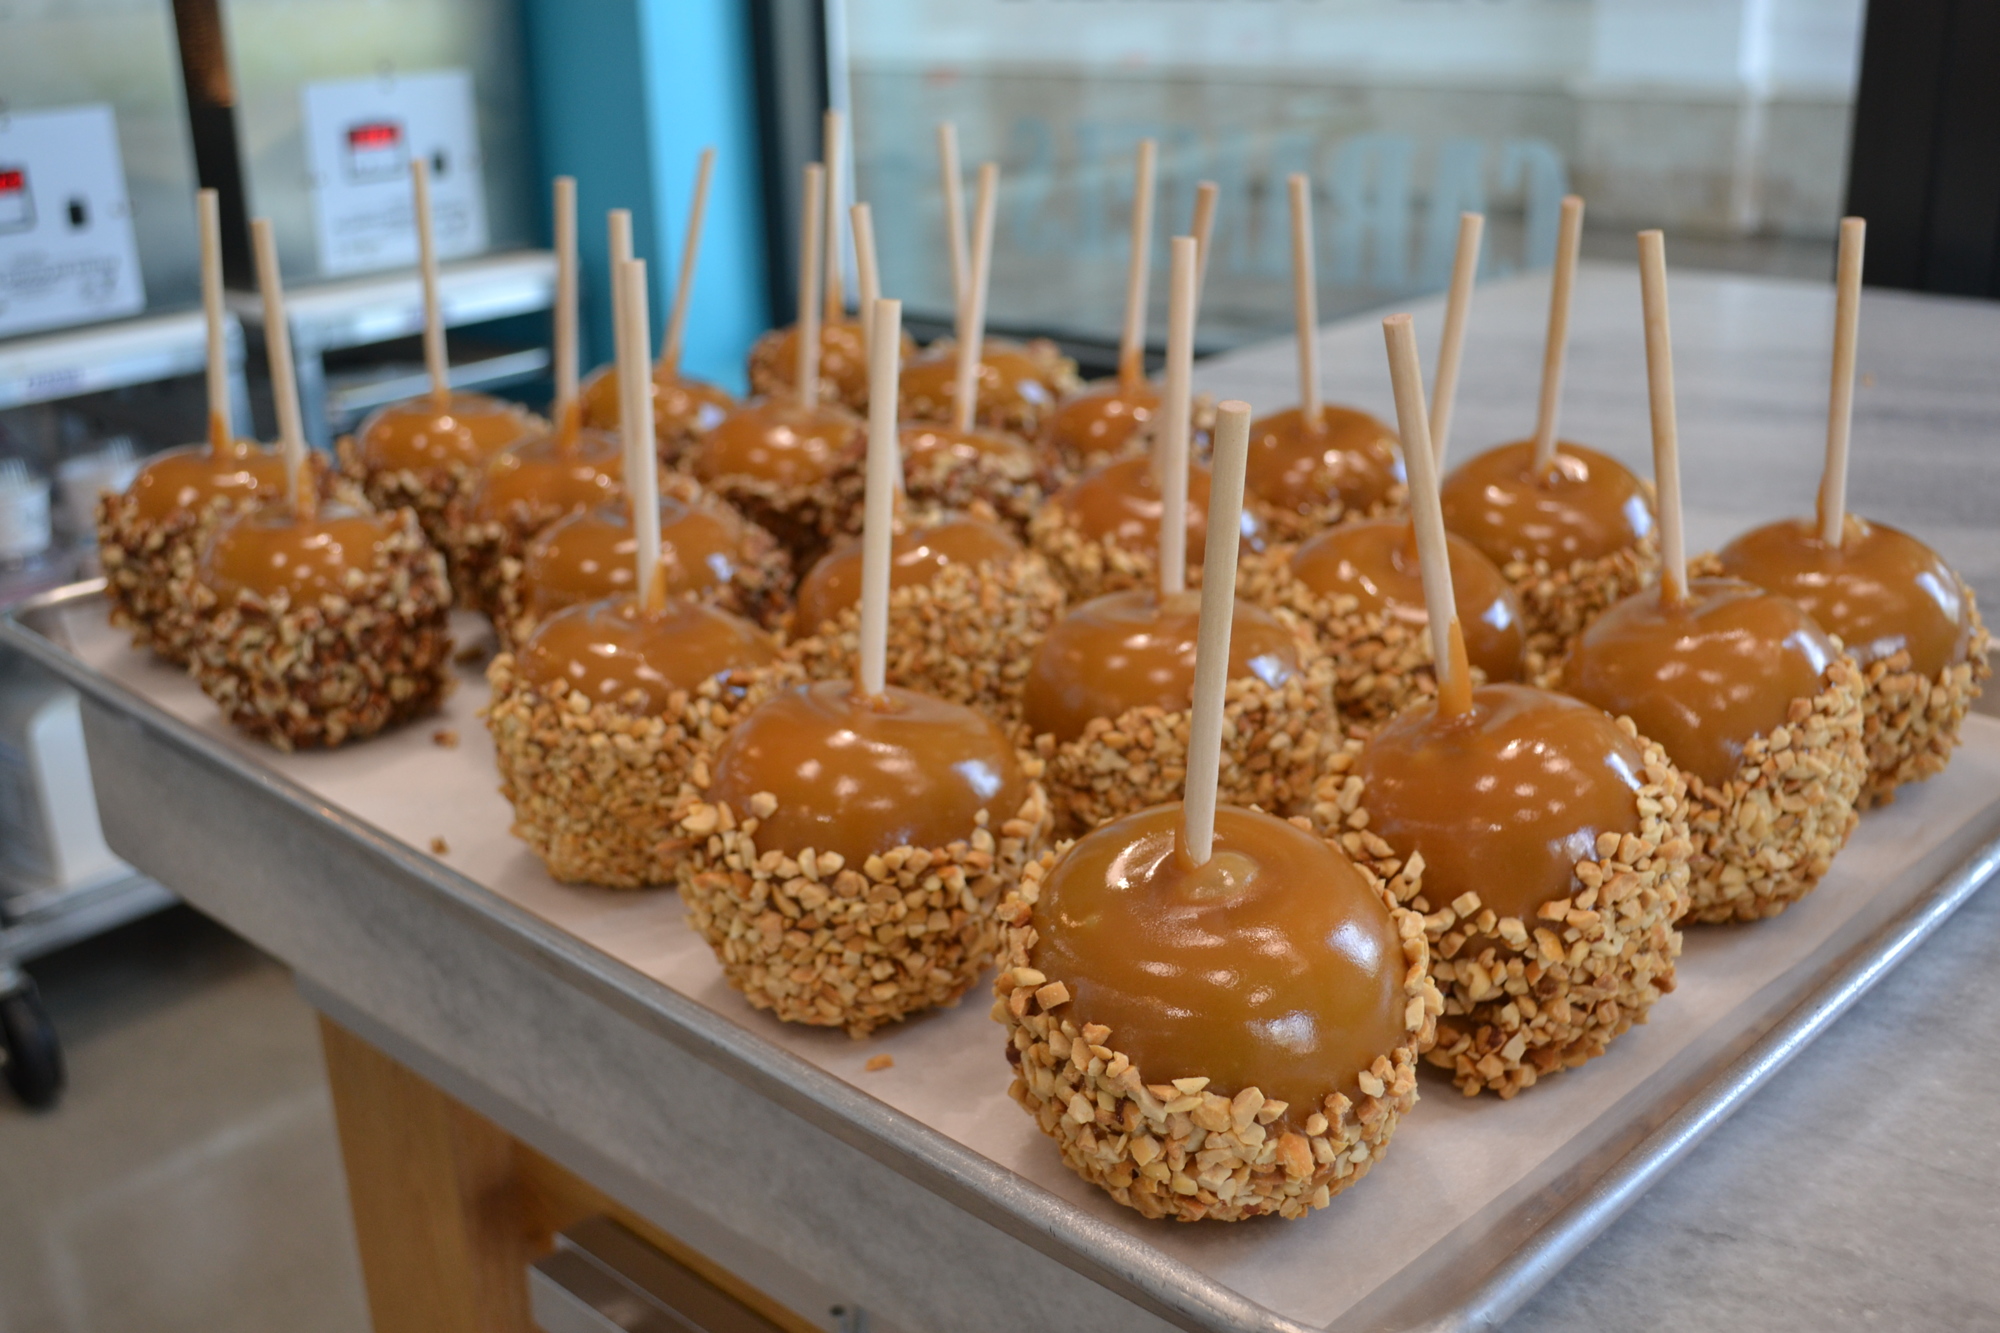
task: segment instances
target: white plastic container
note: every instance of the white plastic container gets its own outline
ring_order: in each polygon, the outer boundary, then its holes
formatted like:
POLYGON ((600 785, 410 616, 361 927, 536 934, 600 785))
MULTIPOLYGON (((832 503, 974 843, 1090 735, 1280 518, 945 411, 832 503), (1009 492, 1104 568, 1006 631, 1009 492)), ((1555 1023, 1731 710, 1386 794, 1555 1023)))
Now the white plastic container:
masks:
POLYGON ((38 895, 75 889, 134 873, 105 843, 88 766, 77 694, 67 686, 17 675, 0 677, 0 898, 38 895))
POLYGON ((17 458, 0 460, 0 561, 24 562, 45 554, 52 542, 49 482, 31 472, 24 461, 17 458))

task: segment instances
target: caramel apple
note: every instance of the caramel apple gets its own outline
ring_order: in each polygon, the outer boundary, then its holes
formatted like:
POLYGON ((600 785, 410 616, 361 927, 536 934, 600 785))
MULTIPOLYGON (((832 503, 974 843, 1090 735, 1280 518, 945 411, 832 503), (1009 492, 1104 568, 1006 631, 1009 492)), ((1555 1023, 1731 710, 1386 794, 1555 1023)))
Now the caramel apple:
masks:
POLYGON ((936 422, 907 425, 900 432, 906 493, 913 505, 960 511, 983 505, 1023 533, 1046 496, 1041 459, 1034 447, 1013 434, 976 427, 962 431, 936 422))
POLYGON ((601 504, 622 494, 623 446, 615 436, 577 426, 573 408, 569 420, 548 433, 532 435, 494 456, 474 482, 453 499, 448 527, 456 544, 451 563, 463 587, 461 600, 491 617, 500 614, 500 585, 506 560, 518 561, 536 535, 569 514, 601 504))
MULTIPOLYGON (((660 565, 667 595, 693 598, 774 628, 782 617, 792 576, 790 559, 775 540, 681 474, 667 474, 659 503, 660 565)), ((565 608, 633 590, 636 580, 637 541, 627 500, 579 511, 549 526, 526 545, 519 559, 501 562, 494 619, 503 647, 524 640, 538 622, 565 608)))
MULTIPOLYGON (((1030 543, 1048 559, 1075 599, 1084 600, 1114 591, 1151 585, 1159 576, 1157 557, 1159 528, 1164 507, 1155 459, 1137 455, 1107 463, 1056 493, 1030 518, 1030 543)), ((1190 576, 1199 572, 1198 554, 1205 542, 1210 480, 1209 469, 1194 463, 1189 468, 1186 517, 1190 576)), ((1262 548, 1266 536, 1261 524, 1246 511, 1242 525, 1243 544, 1253 551, 1262 548)))
MULTIPOLYGON (((837 403, 858 414, 865 413, 868 405, 868 374, 865 341, 860 320, 840 318, 822 321, 820 332, 819 391, 822 401, 837 403)), ((752 393, 777 398, 794 396, 796 368, 798 361, 798 326, 794 324, 765 332, 752 346, 747 370, 752 393)), ((906 359, 915 357, 918 349, 914 339, 904 335, 901 352, 906 359)))
POLYGON ((777 538, 799 566, 810 565, 858 511, 864 436, 861 419, 836 406, 808 406, 792 400, 770 399, 749 401, 729 414, 690 449, 688 457, 694 477, 777 538))
POLYGON ((1660 747, 1594 706, 1525 685, 1497 684, 1475 689, 1464 711, 1453 713, 1432 698, 1390 719, 1367 743, 1350 769, 1368 828, 1402 858, 1423 858, 1422 891, 1410 904, 1424 914, 1434 976, 1446 1001, 1429 1061, 1445 1069, 1468 1095, 1487 1089, 1506 1098, 1546 1076, 1595 1058, 1672 989, 1681 940, 1674 924, 1688 906, 1689 841, 1685 784, 1660 747))
POLYGON ((1396 436, 1385 424, 1365 412, 1333 405, 1322 405, 1315 426, 1305 407, 1287 409, 1254 422, 1246 483, 1246 505, 1278 540, 1301 541, 1342 518, 1376 516, 1402 508, 1407 492, 1396 450, 1396 436))
MULTIPOLYGON (((1419 559, 1413 526, 1405 519, 1373 519, 1338 524, 1292 549, 1274 548, 1266 560, 1250 562, 1244 573, 1244 596, 1263 605, 1286 607, 1313 626, 1335 669, 1335 701, 1348 724, 1375 725, 1435 691, 1419 559)), ((1477 548, 1455 536, 1447 539, 1457 615, 1464 629, 1471 665, 1481 681, 1510 682, 1522 675, 1525 638, 1519 599, 1511 585, 1477 548)))
POLYGON ((1146 428, 1160 408, 1159 390, 1142 378, 1136 377, 1129 383, 1122 377, 1089 388, 1059 405, 1051 417, 1042 440, 1059 474, 1075 475, 1126 452, 1141 442, 1146 428))
POLYGON ((630 593, 568 607, 546 618, 513 652, 501 652, 488 668, 494 698, 486 716, 501 774, 501 790, 515 809, 514 829, 559 880, 631 888, 671 883, 678 849, 671 817, 679 799, 709 778, 708 762, 733 722, 778 679, 778 648, 768 636, 740 617, 682 598, 666 598, 649 611, 630 593))
MULTIPOLYGON (((1034 339, 1025 344, 988 337, 983 344, 977 371, 975 420, 977 424, 1037 439, 1060 402, 1082 386, 1075 364, 1049 339, 1034 339)), ((956 396, 957 356, 955 341, 943 338, 906 366, 900 384, 903 416, 911 419, 952 423, 956 396)))
MULTIPOLYGON (((1064 607, 1064 591, 1040 556, 1025 550, 1006 527, 975 516, 947 515, 934 521, 903 526, 892 541, 888 675, 901 684, 1010 722, 1019 716, 1020 698, 1033 654, 1064 607)), ((858 643, 863 550, 858 538, 844 539, 816 565, 799 587, 787 653, 814 679, 853 676, 858 643)))
MULTIPOLYGON (((695 440, 719 423, 737 404, 735 398, 720 387, 656 364, 652 372, 650 392, 655 424, 656 449, 663 466, 678 466, 695 440)), ((585 426, 613 433, 619 431, 622 414, 619 385, 615 365, 606 364, 584 379, 580 391, 582 421, 585 426)))
POLYGON ((1945 561, 1924 544, 1892 527, 1847 515, 1839 547, 1826 546, 1812 520, 1785 520, 1755 530, 1731 542, 1714 560, 1714 568, 1797 602, 1815 621, 1842 641, 1863 675, 1863 726, 1869 773, 1859 804, 1863 808, 1892 800, 1897 786, 1933 776, 1947 766, 1965 715, 1990 673, 1990 638, 1979 617, 1972 591, 1945 561))

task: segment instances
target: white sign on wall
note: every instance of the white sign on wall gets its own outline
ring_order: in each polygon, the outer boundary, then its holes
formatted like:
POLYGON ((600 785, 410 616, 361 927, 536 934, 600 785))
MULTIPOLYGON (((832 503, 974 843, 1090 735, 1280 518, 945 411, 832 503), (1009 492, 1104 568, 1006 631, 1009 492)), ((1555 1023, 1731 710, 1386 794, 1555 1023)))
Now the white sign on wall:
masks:
POLYGON ((145 296, 113 111, 108 104, 0 114, 0 337, 136 314, 145 308, 145 296))
POLYGON ((443 258, 480 253, 488 246, 482 171, 471 75, 463 69, 304 84, 302 91, 306 161, 310 176, 320 272, 331 275, 413 265, 418 259, 409 164, 418 155, 430 160, 437 250, 443 258))

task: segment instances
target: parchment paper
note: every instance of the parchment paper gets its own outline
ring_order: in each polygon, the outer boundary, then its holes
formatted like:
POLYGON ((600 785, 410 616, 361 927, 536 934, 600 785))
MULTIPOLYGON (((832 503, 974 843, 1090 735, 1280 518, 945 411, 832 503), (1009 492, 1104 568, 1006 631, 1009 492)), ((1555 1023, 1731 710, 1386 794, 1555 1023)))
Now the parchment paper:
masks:
MULTIPOLYGON (((509 831, 510 809, 498 794, 492 750, 477 712, 488 696, 479 667, 468 667, 442 713, 399 732, 328 754, 284 755, 234 735, 190 679, 129 648, 92 601, 64 613, 72 649, 90 666, 421 852, 443 837, 442 861, 488 888, 1096 1216, 1105 1219, 1276 1312, 1312 1326, 1327 1326, 1406 1269, 1442 1300, 1518 1240, 1517 1210, 1575 1168, 1636 1139, 1734 1047, 1787 1012, 1830 951, 1844 951, 1909 904, 1943 871, 1943 851, 2000 806, 2000 721, 1974 716, 1950 771, 1871 814, 1813 896, 1772 922, 1689 932, 1677 990, 1603 1058, 1543 1082, 1511 1102, 1464 1098, 1440 1077, 1426 1077, 1419 1106, 1399 1130, 1383 1164, 1330 1208, 1299 1222, 1185 1225, 1145 1221, 1080 1182, 1004 1091, 1010 1076, 984 984, 959 1006, 856 1042, 841 1034, 792 1028, 753 1010, 725 984, 707 946, 686 927, 676 894, 582 889, 556 884, 509 831), (894 1067, 870 1073, 864 1062, 886 1052, 894 1067), (456 749, 434 743, 440 728, 457 733, 456 749)), ((474 618, 461 616, 456 627, 464 643, 485 637, 474 618)))

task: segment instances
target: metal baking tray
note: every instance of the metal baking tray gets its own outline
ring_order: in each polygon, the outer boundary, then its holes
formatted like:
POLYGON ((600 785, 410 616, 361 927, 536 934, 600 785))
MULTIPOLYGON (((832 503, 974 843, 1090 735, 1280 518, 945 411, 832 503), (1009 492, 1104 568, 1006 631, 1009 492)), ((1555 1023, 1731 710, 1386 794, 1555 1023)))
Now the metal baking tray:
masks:
MULTIPOLYGON (((670 893, 622 894, 556 885, 510 836, 478 710, 487 690, 472 666, 438 719, 331 754, 281 755, 231 734, 189 680, 133 651, 106 625, 98 584, 62 589, 0 618, 0 644, 78 688, 107 832, 120 854, 169 883, 219 848, 256 866, 268 895, 272 873, 317 886, 363 884, 384 920, 413 894, 602 1008, 686 1053, 974 1218, 1100 1287, 1133 1316, 1116 1326, 1359 1332, 1491 1328, 1510 1313, 2000 870, 2000 721, 1974 717, 1950 771, 1868 817, 1820 890, 1779 919, 1754 926, 1690 931, 1678 991, 1605 1057, 1507 1102, 1466 1098, 1427 1075, 1421 1102, 1372 1176, 1305 1222, 1183 1226, 1145 1221, 1078 1182, 1005 1094, 1007 1070, 982 997, 861 1042, 769 1021, 728 989, 670 893), (874 1054, 892 1055, 894 1069, 864 1072, 874 1054)), ((961 1252, 948 1280, 972 1289, 1001 1282, 961 1252)), ((774 1238, 788 1225, 779 1199, 766 1216, 774 1238)), ((371 919, 357 938, 382 938, 387 927, 371 919)), ((212 910, 248 914, 243 896, 212 910)))

